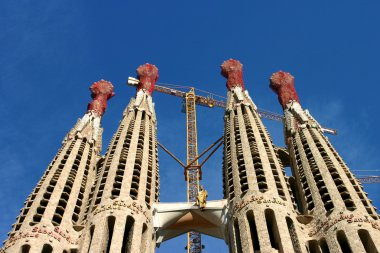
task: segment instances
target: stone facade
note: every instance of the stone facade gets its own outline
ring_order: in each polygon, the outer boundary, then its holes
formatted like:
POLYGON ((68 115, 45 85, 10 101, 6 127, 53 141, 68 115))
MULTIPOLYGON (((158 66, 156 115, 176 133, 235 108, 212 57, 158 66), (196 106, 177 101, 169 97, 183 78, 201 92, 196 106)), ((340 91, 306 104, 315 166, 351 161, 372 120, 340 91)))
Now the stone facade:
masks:
POLYGON ((113 96, 113 87, 111 83, 102 80, 91 85, 92 95, 94 99, 89 105, 89 110, 77 123, 64 139, 62 146, 58 152, 33 191, 26 200, 25 205, 20 214, 9 235, 9 239, 5 242, 4 247, 5 252, 54 252, 77 252, 85 222, 84 218, 87 211, 86 206, 95 177, 97 160, 100 158, 102 129, 100 125, 101 118, 106 108, 106 101, 113 96))
POLYGON ((151 212, 152 204, 158 201, 159 185, 156 128, 156 118, 151 96, 158 74, 156 66, 147 64, 138 68, 140 83, 144 83, 139 88, 135 99, 131 100, 124 112, 118 129, 111 141, 97 176, 85 233, 80 248, 82 252, 155 252, 155 240, 151 212))
POLYGON ((320 125, 307 110, 302 109, 294 85, 294 78, 288 73, 280 71, 273 74, 270 81, 270 86, 277 94, 285 114, 284 125, 285 141, 290 153, 290 158, 293 170, 295 194, 299 213, 305 216, 309 216, 304 223, 307 229, 306 245, 310 252, 378 252, 380 247, 374 245, 380 238, 379 216, 367 196, 362 187, 324 134, 320 125))
POLYGON ((229 227, 230 252, 238 253, 253 252, 306 252, 301 239, 301 227, 297 222, 297 213, 294 207, 295 202, 289 184, 289 179, 285 174, 283 166, 276 153, 270 137, 260 118, 255 105, 249 95, 248 91, 244 89, 242 77, 242 66, 238 61, 228 60, 222 64, 222 73, 227 79, 228 96, 225 117, 223 176, 224 176, 224 194, 230 205, 229 210, 230 214, 229 227))
POLYGON ((222 64, 222 75, 227 78, 228 97, 225 115, 224 152, 223 170, 224 196, 228 199, 229 207, 228 231, 230 252, 277 252, 346 253, 379 253, 380 247, 374 243, 380 239, 380 230, 379 217, 359 182, 355 178, 347 166, 323 133, 323 129, 307 110, 303 110, 294 87, 293 78, 290 74, 279 71, 271 77, 270 87, 278 94, 279 101, 284 110, 284 126, 285 140, 289 155, 288 160, 279 155, 259 117, 257 109, 244 86, 242 70, 242 66, 237 60, 228 60, 222 64), (291 166, 293 176, 286 176, 281 161, 291 166))
POLYGON ((274 146, 256 107, 244 85, 242 64, 234 59, 222 63, 222 75, 227 78, 227 100, 224 118, 223 179, 224 200, 211 201, 202 212, 193 202, 181 203, 159 203, 159 178, 155 112, 151 96, 158 76, 158 70, 154 65, 146 64, 137 68, 138 80, 136 78, 137 94, 131 100, 124 112, 118 128, 112 139, 104 156, 100 155, 102 140, 101 120, 106 108, 106 103, 114 94, 112 85, 103 79, 91 86, 93 101, 89 104, 87 112, 68 133, 64 139, 62 146, 28 199, 0 252, 13 253, 70 253, 107 253, 112 252, 153 253, 159 244, 174 237, 188 232, 203 233, 225 240, 231 253, 269 253, 273 252, 318 253, 379 253, 380 229, 379 216, 362 187, 324 134, 323 129, 307 110, 303 109, 294 87, 294 79, 289 73, 277 72, 270 78, 270 87, 275 91, 284 110, 284 134, 287 150, 274 146), (283 167, 291 165, 292 175, 286 175, 283 167))

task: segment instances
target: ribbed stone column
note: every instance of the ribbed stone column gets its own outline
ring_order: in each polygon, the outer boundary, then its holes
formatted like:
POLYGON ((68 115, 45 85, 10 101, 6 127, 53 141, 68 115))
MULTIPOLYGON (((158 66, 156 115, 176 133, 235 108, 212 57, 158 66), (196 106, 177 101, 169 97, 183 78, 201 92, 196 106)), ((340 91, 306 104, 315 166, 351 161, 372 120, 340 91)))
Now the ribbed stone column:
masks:
POLYGON ((380 248, 374 249, 374 243, 380 239, 380 227, 376 210, 367 197, 361 185, 355 178, 341 157, 324 135, 321 127, 307 110, 302 109, 300 102, 294 87, 294 78, 288 73, 280 71, 273 74, 270 80, 270 86, 277 95, 285 115, 284 129, 286 143, 290 153, 293 171, 299 194, 298 201, 304 215, 308 215, 309 239, 308 246, 312 252, 378 252, 380 248))
POLYGON ((229 222, 230 248, 233 252, 241 253, 252 252, 305 252, 305 248, 300 248, 299 236, 301 232, 296 219, 296 212, 293 205, 291 191, 281 163, 277 157, 270 137, 261 120, 256 106, 245 89, 242 76, 242 65, 238 61, 230 59, 222 64, 222 75, 227 78, 228 97, 225 115, 224 156, 224 163, 223 168, 225 197, 230 201, 230 218, 229 222))
POLYGON ((82 252, 139 252, 143 253, 153 251, 155 247, 155 241, 151 239, 154 234, 151 213, 151 207, 153 203, 158 201, 159 183, 156 132, 156 117, 151 97, 158 74, 158 70, 154 65, 146 64, 139 67, 137 71, 139 81, 136 97, 132 99, 124 112, 118 128, 111 141, 103 161, 100 165, 97 180, 89 207, 90 211, 87 224, 85 238, 81 247, 82 252))
POLYGON ((106 108, 106 102, 114 95, 112 83, 102 80, 91 85, 93 101, 89 104, 87 113, 80 119, 64 139, 62 146, 49 166, 34 190, 29 196, 7 240, 4 245, 5 252, 66 252, 77 250, 82 232, 84 227, 81 219, 86 213, 85 203, 90 193, 95 177, 95 171, 96 163, 100 153, 102 130, 100 122, 106 108))

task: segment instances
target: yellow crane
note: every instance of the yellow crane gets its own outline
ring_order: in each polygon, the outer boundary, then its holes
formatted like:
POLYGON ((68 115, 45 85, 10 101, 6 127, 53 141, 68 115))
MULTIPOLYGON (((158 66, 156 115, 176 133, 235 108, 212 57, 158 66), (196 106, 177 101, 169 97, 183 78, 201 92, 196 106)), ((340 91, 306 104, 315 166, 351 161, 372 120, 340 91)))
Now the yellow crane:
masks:
MULTIPOLYGON (((197 125, 196 118, 196 97, 193 87, 189 92, 185 94, 186 123, 187 133, 187 164, 190 164, 198 155, 197 125)), ((185 172, 187 183, 187 196, 188 202, 195 202, 198 194, 199 188, 199 182, 201 173, 201 169, 198 165, 198 160, 196 160, 185 172)), ((188 232, 188 243, 187 247, 188 253, 197 253, 202 251, 201 234, 197 232, 188 232)))
MULTIPOLYGON (((226 100, 224 97, 216 95, 206 91, 198 90, 208 95, 204 96, 196 95, 194 87, 171 85, 173 84, 163 84, 169 86, 173 86, 173 88, 160 85, 155 85, 155 91, 183 98, 184 102, 182 111, 186 113, 187 154, 187 165, 184 164, 163 146, 159 142, 159 145, 181 165, 185 170, 185 179, 187 182, 187 196, 188 202, 195 202, 199 189, 199 181, 201 180, 202 170, 201 171, 202 166, 220 146, 222 143, 222 138, 219 139, 208 148, 200 155, 198 155, 197 123, 196 118, 196 104, 211 108, 215 107, 226 108, 226 100), (203 162, 199 165, 197 160, 218 143, 220 143, 203 162), (189 89, 188 93, 177 89, 182 88, 189 89), (217 99, 213 97, 219 97, 217 99)), ((186 248, 189 253, 201 253, 202 249, 201 234, 197 232, 188 232, 188 243, 186 248)), ((260 109, 258 109, 259 117, 282 122, 283 120, 283 116, 279 114, 260 109)), ((380 183, 380 176, 369 176, 365 177, 358 177, 358 180, 363 183, 380 183)), ((127 84, 135 87, 139 81, 133 77, 129 77, 127 84)), ((336 135, 337 131, 333 129, 322 127, 322 130, 326 133, 336 135)))

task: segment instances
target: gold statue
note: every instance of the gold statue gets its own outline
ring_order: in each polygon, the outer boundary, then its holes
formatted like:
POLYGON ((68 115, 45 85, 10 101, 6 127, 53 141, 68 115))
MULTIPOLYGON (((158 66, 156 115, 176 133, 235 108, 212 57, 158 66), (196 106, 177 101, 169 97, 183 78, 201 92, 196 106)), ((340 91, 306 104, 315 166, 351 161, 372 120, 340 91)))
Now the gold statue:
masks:
POLYGON ((196 203, 200 208, 201 211, 203 211, 206 206, 206 200, 208 196, 208 192, 205 190, 203 184, 200 188, 200 192, 199 190, 198 195, 196 198, 196 203))

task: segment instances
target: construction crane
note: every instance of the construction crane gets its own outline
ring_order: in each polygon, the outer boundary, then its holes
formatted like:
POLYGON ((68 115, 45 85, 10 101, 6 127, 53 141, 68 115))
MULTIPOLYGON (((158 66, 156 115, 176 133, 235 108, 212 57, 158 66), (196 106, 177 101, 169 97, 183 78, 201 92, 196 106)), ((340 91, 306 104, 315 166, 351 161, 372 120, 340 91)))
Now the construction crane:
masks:
MULTIPOLYGON (((226 100, 224 97, 216 95, 206 91, 201 91, 208 94, 207 97, 194 94, 195 99, 195 103, 199 105, 211 108, 216 107, 226 108, 226 100), (218 99, 214 98, 214 96, 220 97, 218 99)), ((155 86, 155 91, 179 97, 186 98, 186 92, 182 91, 176 89, 158 85, 155 86)), ((284 117, 284 116, 279 114, 261 109, 258 109, 259 116, 263 118, 282 122, 284 117)), ((322 127, 322 131, 326 133, 336 135, 337 131, 334 129, 322 127)), ((177 87, 184 87, 195 90, 193 87, 179 86, 177 87)), ((169 83, 165 85, 170 85, 169 83)))
MULTIPOLYGON (((196 104, 208 105, 210 108, 215 102, 211 99, 209 100, 210 104, 207 104, 207 98, 195 95, 195 91, 192 87, 189 92, 184 92, 162 86, 155 85, 155 91, 156 91, 184 98, 184 104, 185 106, 184 110, 186 114, 187 151, 187 166, 185 166, 173 155, 169 151, 164 149, 185 168, 185 178, 187 182, 187 198, 188 202, 195 202, 199 189, 199 182, 201 178, 201 169, 198 163, 198 148, 196 116, 196 104)), ((188 241, 186 249, 187 249, 188 253, 201 253, 202 250, 201 233, 192 231, 188 233, 188 241)), ((128 85, 135 86, 139 82, 136 78, 128 77, 128 85)))
POLYGON ((357 180, 358 178, 359 182, 367 184, 380 183, 380 176, 362 176, 358 175, 357 180))
MULTIPOLYGON (((224 97, 216 95, 206 91, 198 90, 204 93, 208 94, 208 97, 204 96, 196 95, 194 87, 172 85, 173 84, 163 84, 169 86, 174 86, 174 88, 167 87, 156 84, 154 90, 163 93, 183 98, 183 107, 182 111, 186 113, 187 152, 187 165, 184 164, 163 146, 159 142, 159 145, 183 167, 185 168, 185 179, 187 182, 187 196, 188 202, 195 202, 199 189, 199 183, 201 179, 202 172, 201 167, 205 162, 218 148, 222 143, 221 138, 204 151, 199 157, 198 152, 198 148, 196 116, 196 105, 199 105, 211 108, 215 107, 226 108, 226 100, 224 97), (205 160, 199 165, 197 160, 217 143, 220 143, 205 160), (189 89, 189 92, 180 91, 178 88, 185 88, 189 89), (218 97, 220 99, 215 99, 214 97, 218 97)), ((201 240, 201 234, 197 232, 188 232, 188 241, 186 249, 187 249, 188 253, 201 253, 203 246, 201 240)), ((282 115, 260 109, 258 109, 259 117, 282 122, 284 117, 282 115)), ((380 182, 380 177, 374 176, 368 177, 361 177, 357 179, 363 183, 376 183, 380 182)), ((131 86, 136 86, 139 80, 129 76, 127 84, 131 86)), ((322 131, 326 133, 335 135, 338 133, 334 129, 322 127, 322 131)))

